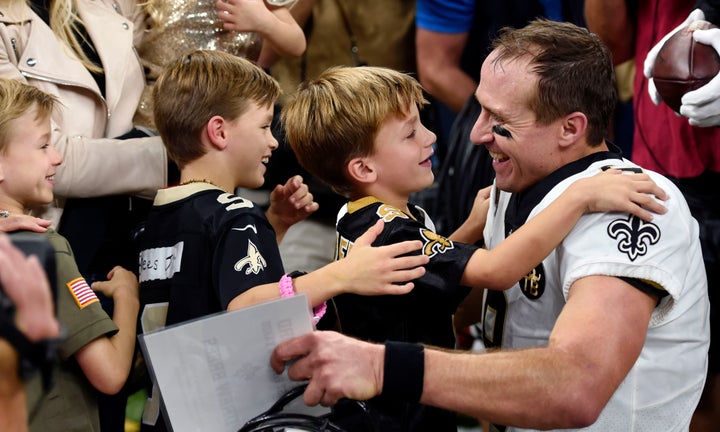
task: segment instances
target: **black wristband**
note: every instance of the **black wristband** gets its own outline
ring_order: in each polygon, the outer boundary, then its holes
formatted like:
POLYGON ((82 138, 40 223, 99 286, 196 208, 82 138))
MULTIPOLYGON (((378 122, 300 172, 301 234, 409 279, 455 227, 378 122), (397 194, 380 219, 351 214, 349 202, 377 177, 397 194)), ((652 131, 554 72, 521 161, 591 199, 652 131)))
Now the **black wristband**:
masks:
POLYGON ((419 401, 423 390, 424 368, 424 345, 389 341, 385 343, 384 374, 382 394, 385 396, 406 401, 410 401, 415 402, 419 401))

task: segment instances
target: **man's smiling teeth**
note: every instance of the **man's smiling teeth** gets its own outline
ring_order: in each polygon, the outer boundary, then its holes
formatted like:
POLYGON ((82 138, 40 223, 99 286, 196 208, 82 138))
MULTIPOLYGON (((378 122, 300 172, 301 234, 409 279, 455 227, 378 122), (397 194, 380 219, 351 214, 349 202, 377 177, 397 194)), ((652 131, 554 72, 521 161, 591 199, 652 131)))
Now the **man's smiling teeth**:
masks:
POLYGON ((261 161, 262 163, 266 164, 268 163, 270 158, 268 157, 263 157, 261 161))
POLYGON ((509 159, 507 156, 501 153, 489 152, 490 156, 496 161, 501 162, 505 160, 509 159))

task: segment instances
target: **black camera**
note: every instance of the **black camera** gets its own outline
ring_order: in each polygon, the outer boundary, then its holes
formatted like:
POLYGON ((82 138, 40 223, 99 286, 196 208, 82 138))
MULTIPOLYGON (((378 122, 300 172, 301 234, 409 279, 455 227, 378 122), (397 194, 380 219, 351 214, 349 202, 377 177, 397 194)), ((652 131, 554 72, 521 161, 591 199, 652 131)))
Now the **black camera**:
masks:
MULTIPOLYGON (((26 381, 37 372, 41 370, 43 378, 43 386, 47 389, 52 383, 52 368, 57 358, 57 353, 60 341, 59 339, 44 340, 37 342, 32 342, 14 325, 15 305, 6 294, 0 283, 0 336, 8 341, 19 354, 20 375, 26 381)), ((48 279, 54 306, 57 314, 56 303, 57 297, 55 251, 46 236, 38 233, 24 232, 16 232, 8 235, 12 243, 27 256, 35 255, 41 264, 48 279)))

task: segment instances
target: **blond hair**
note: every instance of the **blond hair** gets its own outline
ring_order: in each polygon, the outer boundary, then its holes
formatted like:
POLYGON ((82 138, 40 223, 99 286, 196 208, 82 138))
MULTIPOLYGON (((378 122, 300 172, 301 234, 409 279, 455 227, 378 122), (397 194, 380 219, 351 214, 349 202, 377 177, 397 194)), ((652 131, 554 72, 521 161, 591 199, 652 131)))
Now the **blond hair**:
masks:
POLYGON ((96 73, 101 73, 103 70, 102 66, 95 63, 88 57, 82 47, 84 41, 88 46, 93 47, 93 44, 85 38, 79 30, 83 23, 81 19, 77 14, 75 0, 54 0, 50 2, 50 26, 56 37, 74 53, 85 67, 90 71, 96 73))
POLYGON ((45 119, 50 117, 57 101, 55 97, 48 94, 33 86, 12 79, 0 78, 0 152, 5 151, 6 144, 13 132, 11 125, 12 122, 25 114, 32 109, 36 109, 36 119, 45 119))
POLYGON ((282 115, 286 136, 300 163, 304 168, 327 184, 337 193, 347 196, 352 190, 346 171, 346 165, 352 158, 370 155, 374 150, 374 141, 381 126, 390 116, 406 115, 413 104, 419 107, 427 103, 420 85, 412 76, 390 69, 379 67, 332 67, 323 72, 314 80, 301 84, 293 99, 283 108, 282 115))
POLYGON ((197 50, 172 61, 159 77, 153 89, 154 118, 156 126, 162 138, 170 157, 182 168, 188 163, 202 156, 204 152, 199 140, 201 131, 212 117, 217 115, 229 120, 234 120, 248 110, 252 102, 265 106, 271 106, 279 96, 280 90, 278 83, 261 68, 248 60, 219 51, 197 50))

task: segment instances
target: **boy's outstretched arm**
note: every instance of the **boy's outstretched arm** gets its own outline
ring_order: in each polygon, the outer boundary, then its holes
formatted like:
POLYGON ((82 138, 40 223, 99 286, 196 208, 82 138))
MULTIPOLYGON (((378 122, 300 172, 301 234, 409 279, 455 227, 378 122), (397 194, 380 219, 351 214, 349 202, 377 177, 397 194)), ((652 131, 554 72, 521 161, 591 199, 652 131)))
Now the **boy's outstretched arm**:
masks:
POLYGON ((582 215, 587 212, 619 211, 632 214, 646 221, 650 221, 653 217, 651 212, 662 214, 667 210, 656 199, 664 200, 668 198, 663 190, 653 182, 647 174, 626 173, 618 170, 609 170, 590 177, 581 179, 576 181, 546 208, 490 251, 483 249, 478 249, 469 260, 460 283, 467 286, 502 290, 512 286, 557 247, 574 226, 582 215))
POLYGON ((319 206, 310 192, 308 187, 303 181, 301 176, 297 175, 289 178, 285 185, 277 185, 270 195, 270 206, 266 212, 266 216, 275 230, 278 245, 282 240, 289 227, 300 221, 305 219, 318 210, 319 206))
MULTIPOLYGON (((417 251, 423 246, 421 241, 409 241, 378 247, 371 247, 372 243, 382 231, 384 224, 380 219, 376 224, 357 239, 347 257, 330 263, 319 269, 294 279, 294 293, 306 293, 311 306, 316 306, 338 294, 351 293, 367 295, 405 294, 415 286, 411 281, 420 277, 426 272, 424 266, 430 259, 422 254, 405 256, 412 252, 417 251)), ((278 282, 257 286, 234 298, 228 305, 228 310, 237 309, 270 300, 280 298, 278 282)))

